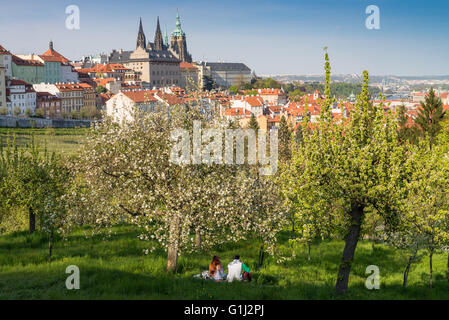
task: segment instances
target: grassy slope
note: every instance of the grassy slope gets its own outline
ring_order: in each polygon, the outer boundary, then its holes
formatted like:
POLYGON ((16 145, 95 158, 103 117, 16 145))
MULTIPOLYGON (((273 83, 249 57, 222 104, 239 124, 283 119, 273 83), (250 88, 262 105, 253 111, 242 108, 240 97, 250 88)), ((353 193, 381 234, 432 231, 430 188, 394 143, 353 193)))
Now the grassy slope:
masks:
MULTIPOLYGON (((181 256, 179 262, 179 274, 169 275, 164 274, 165 254, 162 250, 145 256, 141 251, 147 244, 137 239, 137 231, 131 227, 116 227, 114 235, 108 241, 99 236, 86 239, 81 231, 75 232, 65 241, 60 240, 56 242, 53 262, 47 263, 47 240, 38 233, 31 236, 24 232, 0 236, 0 299, 204 299, 332 299, 336 274, 343 243, 339 241, 321 242, 312 246, 312 261, 307 262, 306 248, 300 246, 295 260, 278 265, 270 256, 261 270, 253 270, 255 280, 251 283, 218 283, 193 279, 192 276, 206 270, 212 254, 218 254, 224 263, 229 262, 235 253, 240 253, 244 262, 254 269, 258 256, 258 244, 248 241, 238 244, 222 246, 214 251, 181 256), (73 264, 80 268, 81 290, 68 291, 65 287, 65 267, 73 264)), ((435 256, 434 266, 435 288, 428 289, 428 257, 412 266, 408 288, 404 290, 401 286, 406 255, 378 244, 373 255, 370 243, 362 241, 358 247, 350 281, 349 299, 449 299, 449 284, 445 279, 447 256, 442 254, 435 256), (369 291, 364 287, 366 265, 379 265, 381 274, 381 289, 369 291)), ((287 250, 288 244, 284 239, 281 246, 287 250)))
POLYGON ((31 139, 31 135, 34 135, 37 143, 43 147, 46 145, 49 152, 62 153, 66 155, 74 155, 81 147, 85 138, 85 135, 89 129, 82 128, 56 129, 33 129, 11 128, 0 128, 0 142, 3 138, 3 143, 6 144, 6 137, 15 135, 16 142, 19 146, 29 143, 31 139))

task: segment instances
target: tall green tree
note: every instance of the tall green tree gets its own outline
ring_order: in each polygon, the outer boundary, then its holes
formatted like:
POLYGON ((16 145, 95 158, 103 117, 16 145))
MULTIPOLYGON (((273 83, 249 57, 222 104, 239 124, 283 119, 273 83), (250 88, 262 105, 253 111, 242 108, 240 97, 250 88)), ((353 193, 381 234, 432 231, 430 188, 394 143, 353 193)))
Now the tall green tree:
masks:
POLYGON ((254 114, 251 114, 251 117, 249 123, 249 128, 255 130, 257 135, 257 130, 259 129, 259 125, 256 118, 254 114))
POLYGON ((420 239, 421 248, 426 249, 429 255, 429 285, 432 289, 433 283, 433 256, 436 252, 449 246, 449 161, 448 154, 437 145, 431 151, 428 145, 432 142, 424 139, 418 146, 414 146, 416 152, 410 153, 411 173, 407 186, 408 194, 401 219, 403 223, 407 225, 407 232, 411 232, 414 238, 420 239))
POLYGON ((415 121, 416 125, 422 137, 426 137, 429 141, 430 150, 432 148, 434 143, 437 136, 441 129, 441 123, 444 118, 446 113, 443 108, 443 104, 440 98, 436 94, 433 88, 430 88, 429 92, 425 97, 425 101, 421 103, 421 107, 418 111, 417 119, 416 117, 415 121))
POLYGON ((407 141, 412 143, 416 143, 416 141, 417 135, 415 126, 411 126, 410 123, 410 118, 407 114, 406 106, 402 103, 398 108, 397 113, 397 117, 399 129, 398 136, 399 134, 399 139, 403 142, 407 141))
MULTIPOLYGON (((374 209, 383 219, 386 227, 394 227, 397 223, 398 208, 404 195, 401 188, 406 178, 405 165, 407 158, 406 146, 399 144, 397 123, 391 114, 385 114, 382 105, 375 106, 370 102, 369 81, 368 71, 364 71, 363 76, 362 92, 358 97, 348 121, 334 122, 330 112, 331 99, 328 93, 330 89, 330 65, 326 62, 326 101, 323 102, 322 113, 316 127, 309 133, 303 131, 303 142, 293 151, 292 166, 295 172, 294 176, 295 183, 299 201, 297 203, 299 211, 314 211, 319 221, 324 221, 323 217, 333 212, 337 220, 341 220, 344 227, 345 243, 336 283, 336 293, 341 294, 347 292, 349 277, 366 212, 374 209)), ((325 58, 328 63, 327 52, 325 58)))
POLYGON ((282 161, 287 161, 291 159, 291 151, 292 133, 292 129, 290 125, 288 123, 285 116, 283 114, 280 121, 278 137, 279 141, 279 160, 282 161))

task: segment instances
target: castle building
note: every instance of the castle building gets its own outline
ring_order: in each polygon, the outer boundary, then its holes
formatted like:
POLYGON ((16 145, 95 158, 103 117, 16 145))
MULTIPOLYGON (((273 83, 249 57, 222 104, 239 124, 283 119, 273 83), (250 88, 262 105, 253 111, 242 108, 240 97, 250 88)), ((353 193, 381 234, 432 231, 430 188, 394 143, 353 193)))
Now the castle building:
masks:
POLYGON ((217 87, 229 88, 231 86, 236 85, 240 85, 251 81, 252 76, 250 68, 243 63, 210 62, 202 62, 196 65, 201 69, 202 77, 207 76, 211 77, 215 83, 217 87))
POLYGON ((157 21, 154 42, 147 41, 143 28, 142 20, 139 21, 139 27, 136 44, 136 49, 132 51, 113 50, 108 59, 109 63, 114 64, 114 63, 121 64, 127 68, 134 70, 138 75, 140 81, 148 83, 150 87, 177 86, 182 86, 183 84, 180 66, 180 62, 190 62, 193 60, 187 50, 186 38, 185 34, 182 30, 179 15, 178 13, 175 31, 172 33, 170 45, 168 41, 167 31, 163 37, 158 16, 157 21))
POLYGON ((191 63, 192 62, 192 58, 187 49, 186 36, 181 27, 181 25, 179 13, 177 13, 175 30, 172 32, 171 37, 171 42, 169 50, 179 59, 185 62, 191 63))
POLYGON ((164 44, 162 34, 160 28, 159 20, 158 18, 154 43, 146 42, 146 37, 143 30, 142 21, 139 22, 139 28, 136 45, 136 49, 132 51, 113 50, 109 58, 109 63, 117 63, 135 71, 139 75, 140 81, 148 83, 153 87, 160 87, 170 85, 174 85, 179 86, 181 80, 180 69, 179 65, 181 61, 171 52, 167 48, 164 44))

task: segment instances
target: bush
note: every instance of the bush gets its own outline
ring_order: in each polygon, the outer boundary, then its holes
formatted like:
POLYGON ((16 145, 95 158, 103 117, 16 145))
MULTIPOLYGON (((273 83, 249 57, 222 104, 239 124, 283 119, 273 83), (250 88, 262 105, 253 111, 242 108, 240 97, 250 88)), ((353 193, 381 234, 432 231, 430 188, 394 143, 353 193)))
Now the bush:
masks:
POLYGON ((33 111, 29 108, 27 108, 25 112, 25 115, 29 118, 33 116, 33 111))
POLYGON ((17 116, 21 114, 21 111, 19 107, 17 106, 15 106, 13 110, 14 117, 15 116, 17 116))
POLYGON ((37 110, 36 108, 35 117, 40 118, 44 118, 45 114, 44 115, 44 110, 42 108, 38 108, 37 110))
POLYGON ((0 108, 0 115, 8 115, 8 108, 5 106, 1 107, 0 108))

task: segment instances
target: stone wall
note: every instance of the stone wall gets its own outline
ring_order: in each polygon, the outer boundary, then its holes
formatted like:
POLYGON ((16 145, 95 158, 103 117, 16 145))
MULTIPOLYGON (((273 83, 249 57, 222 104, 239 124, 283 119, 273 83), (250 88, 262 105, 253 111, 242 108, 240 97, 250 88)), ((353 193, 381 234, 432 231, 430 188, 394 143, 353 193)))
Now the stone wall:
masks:
POLYGON ((7 116, 0 116, 0 127, 21 128, 44 128, 48 127, 57 128, 65 128, 86 127, 90 127, 95 122, 92 120, 75 120, 61 119, 55 120, 36 118, 23 118, 7 116))

